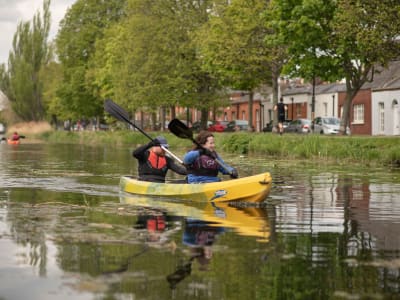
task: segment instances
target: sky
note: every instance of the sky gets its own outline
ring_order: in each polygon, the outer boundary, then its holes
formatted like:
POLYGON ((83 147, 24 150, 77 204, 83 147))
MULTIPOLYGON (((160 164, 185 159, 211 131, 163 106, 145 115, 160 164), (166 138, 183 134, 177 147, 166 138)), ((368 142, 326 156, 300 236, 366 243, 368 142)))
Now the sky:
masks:
MULTIPOLYGON (((35 14, 40 11, 42 14, 43 0, 0 0, 0 27, 1 31, 0 38, 0 64, 5 63, 7 64, 9 53, 12 47, 12 39, 17 29, 17 25, 21 22, 31 22, 35 14)), ((53 39, 56 35, 58 30, 58 24, 63 18, 67 10, 76 0, 51 0, 50 8, 51 18, 51 25, 49 37, 49 41, 53 39)))

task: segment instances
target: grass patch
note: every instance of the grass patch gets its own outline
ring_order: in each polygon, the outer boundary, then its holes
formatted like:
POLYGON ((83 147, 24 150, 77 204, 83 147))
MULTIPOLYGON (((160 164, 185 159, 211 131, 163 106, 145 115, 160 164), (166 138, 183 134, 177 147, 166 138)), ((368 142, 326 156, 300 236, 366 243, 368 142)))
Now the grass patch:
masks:
MULTIPOLYGON (((400 139, 396 137, 347 136, 333 136, 288 134, 280 135, 269 133, 258 133, 236 132, 234 133, 215 133, 217 148, 228 153, 265 155, 278 159, 289 159, 313 160, 332 162, 343 164, 350 163, 369 165, 384 165, 395 167, 400 167, 400 139)), ((148 137, 137 131, 119 130, 117 131, 99 131, 95 132, 87 131, 79 132, 57 131, 49 131, 36 135, 37 138, 50 142, 61 143, 106 144, 117 146, 135 146, 149 142, 148 137)), ((190 139, 181 139, 168 132, 148 132, 150 136, 154 138, 159 135, 165 136, 170 144, 171 149, 178 149, 183 153, 192 148, 193 144, 190 139)))

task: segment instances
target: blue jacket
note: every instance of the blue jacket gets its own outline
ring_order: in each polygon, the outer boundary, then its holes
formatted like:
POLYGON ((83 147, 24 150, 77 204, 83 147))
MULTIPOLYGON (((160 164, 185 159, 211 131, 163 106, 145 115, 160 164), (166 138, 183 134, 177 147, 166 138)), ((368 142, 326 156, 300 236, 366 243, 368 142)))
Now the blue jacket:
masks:
MULTIPOLYGON (((202 175, 188 174, 187 179, 188 177, 188 183, 195 183, 216 182, 221 181, 220 177, 214 176, 208 176, 202 175)), ((189 169, 200 157, 200 151, 198 150, 192 150, 187 153, 186 154, 183 159, 183 163, 188 166, 189 169)), ((224 161, 220 158, 218 154, 216 154, 217 156, 218 161, 220 161, 229 170, 225 170, 225 168, 221 167, 221 165, 218 166, 218 172, 219 172, 225 175, 230 174, 231 171, 232 173, 233 168, 225 164, 224 161)))

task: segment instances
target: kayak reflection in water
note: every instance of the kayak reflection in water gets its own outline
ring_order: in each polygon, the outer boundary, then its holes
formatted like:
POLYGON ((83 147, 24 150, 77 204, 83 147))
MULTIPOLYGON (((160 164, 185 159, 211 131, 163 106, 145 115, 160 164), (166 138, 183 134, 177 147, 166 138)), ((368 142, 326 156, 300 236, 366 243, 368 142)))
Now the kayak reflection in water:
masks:
POLYGON ((224 232, 224 228, 220 227, 212 226, 213 223, 202 221, 200 220, 187 218, 185 221, 185 226, 183 236, 183 244, 189 246, 191 254, 189 260, 178 265, 175 272, 167 276, 167 280, 169 283, 171 289, 175 289, 178 283, 191 274, 193 261, 197 261, 199 265, 199 270, 204 271, 208 270, 208 266, 212 258, 212 246, 215 241, 217 235, 224 232))

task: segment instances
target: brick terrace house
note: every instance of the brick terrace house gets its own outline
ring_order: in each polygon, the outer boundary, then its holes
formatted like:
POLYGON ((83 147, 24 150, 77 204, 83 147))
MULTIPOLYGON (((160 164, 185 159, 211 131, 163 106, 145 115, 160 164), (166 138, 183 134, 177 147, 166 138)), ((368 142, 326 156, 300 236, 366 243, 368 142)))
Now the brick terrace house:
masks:
MULTIPOLYGON (((353 100, 350 111, 349 126, 352 134, 359 135, 400 135, 400 61, 391 63, 387 69, 378 70, 375 74, 372 82, 364 84, 353 100)), ((281 86, 281 94, 288 108, 286 118, 288 120, 303 118, 313 119, 314 117, 329 116, 342 117, 343 107, 346 95, 346 85, 342 83, 333 83, 329 84, 320 84, 315 86, 314 114, 312 114, 312 85, 281 86)), ((214 115, 209 111, 209 119, 232 121, 233 120, 249 120, 248 104, 249 96, 248 91, 231 91, 230 96, 230 106, 218 108, 214 115)), ((260 92, 253 93, 253 129, 260 132, 267 122, 274 119, 271 88, 265 88, 260 92)), ((191 123, 200 120, 201 112, 189 108, 191 119, 191 123)), ((177 113, 187 112, 187 108, 176 108, 177 113)))

